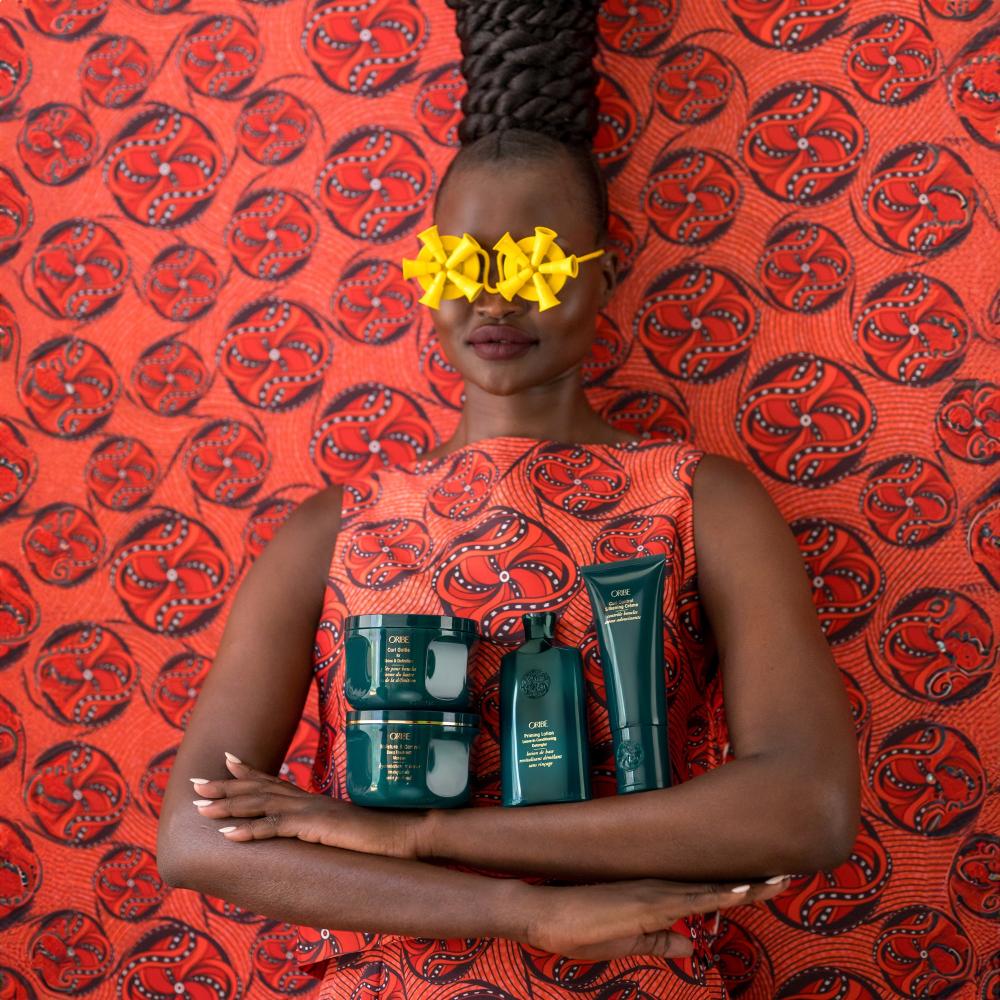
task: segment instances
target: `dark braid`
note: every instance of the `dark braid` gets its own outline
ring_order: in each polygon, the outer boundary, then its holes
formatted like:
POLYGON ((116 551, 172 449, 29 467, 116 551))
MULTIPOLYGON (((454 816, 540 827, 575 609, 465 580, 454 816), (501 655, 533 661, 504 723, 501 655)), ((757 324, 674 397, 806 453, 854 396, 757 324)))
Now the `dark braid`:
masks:
POLYGON ((603 239, 607 222, 607 187, 591 148, 597 122, 596 73, 592 64, 597 49, 596 16, 601 0, 445 0, 456 13, 456 27, 462 51, 461 71, 469 88, 462 101, 463 119, 457 131, 463 147, 449 166, 437 194, 452 173, 470 166, 508 160, 525 161, 569 157, 586 187, 598 234, 603 239))

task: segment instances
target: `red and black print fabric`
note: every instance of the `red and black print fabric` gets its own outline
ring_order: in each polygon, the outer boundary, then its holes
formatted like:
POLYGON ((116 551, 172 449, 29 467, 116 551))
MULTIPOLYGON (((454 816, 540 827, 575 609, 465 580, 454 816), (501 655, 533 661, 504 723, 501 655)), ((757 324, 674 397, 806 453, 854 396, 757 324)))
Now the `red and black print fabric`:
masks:
MULTIPOLYGON (((452 519, 466 533, 543 544, 553 515, 599 530, 608 559, 670 543, 671 524, 621 507, 632 489, 614 463, 581 470, 571 451, 546 455, 524 473, 536 506, 492 504, 500 471, 489 448, 465 450, 434 486, 419 517, 381 508, 377 472, 415 461, 453 428, 464 391, 398 263, 412 248, 455 145, 462 83, 452 15, 440 0, 89 0, 21 0, 0 5, 0 747, 1 995, 19 996, 315 995, 317 985, 298 969, 296 928, 163 883, 155 868, 156 825, 165 782, 240 578, 299 501, 329 482, 346 482, 347 511, 369 527, 351 538, 351 579, 397 592, 419 578, 464 608, 454 562, 437 562, 427 518, 452 519)), ((849 863, 799 880, 771 905, 729 911, 712 946, 732 997, 994 997, 1000 989, 1000 668, 997 663, 1000 512, 1000 287, 997 280, 1000 12, 994 0, 605 0, 600 10, 598 153, 611 180, 613 245, 623 274, 582 375, 593 404, 614 426, 738 458, 758 474, 791 526, 854 711, 863 780, 863 825, 849 863)), ((317 701, 331 679, 311 697, 284 772, 305 785, 337 740, 317 701)), ((578 997, 642 995, 625 981, 548 969, 544 955, 523 959, 578 997)), ((680 650, 702 633, 696 592, 681 588, 669 639, 680 650)), ((572 565, 552 547, 535 582, 573 601, 572 565)), ((420 954, 396 952, 394 969, 455 967, 428 941, 420 954)), ((317 662, 335 662, 339 627, 333 618, 317 638, 317 662)), ((500 591, 479 610, 495 629, 511 627, 500 591)), ((374 970, 362 989, 390 997, 400 976, 374 970)), ((688 734, 715 732, 720 724, 703 705, 688 722, 688 734)), ((668 660, 669 688, 684 684, 681 656, 668 660)), ((582 637, 588 676, 598 678, 592 638, 582 637)), ((450 985, 428 978, 426 996, 450 997, 450 985)), ((687 755, 693 770, 713 765, 701 750, 687 755)))

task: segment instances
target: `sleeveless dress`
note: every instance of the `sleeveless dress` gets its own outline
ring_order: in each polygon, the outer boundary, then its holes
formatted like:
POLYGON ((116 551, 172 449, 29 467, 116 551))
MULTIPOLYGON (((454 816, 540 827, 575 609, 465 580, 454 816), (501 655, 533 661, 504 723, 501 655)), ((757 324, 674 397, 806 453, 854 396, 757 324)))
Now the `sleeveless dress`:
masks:
MULTIPOLYGON (((691 483, 702 452, 685 443, 650 440, 618 444, 578 444, 519 437, 493 437, 463 447, 443 457, 381 471, 345 486, 342 526, 332 553, 323 613, 315 639, 314 674, 319 696, 320 738, 311 790, 346 799, 343 670, 344 618, 349 614, 388 613, 449 614, 477 619, 485 637, 469 662, 472 708, 482 719, 472 754, 473 807, 500 805, 499 674, 501 656, 522 641, 520 615, 527 610, 558 611, 557 640, 581 648, 586 679, 593 797, 616 794, 612 744, 592 612, 578 566, 662 553, 667 563, 663 605, 669 752, 674 785, 722 764, 727 742, 718 669, 702 619, 696 582, 691 483)), ((695 956, 676 960, 636 955, 606 962, 587 962, 548 953, 504 939, 443 940, 321 928, 298 927, 297 956, 302 971, 321 978, 321 999, 367 997, 419 1000, 465 997, 492 998, 632 997, 685 998, 726 997, 716 958, 711 954, 713 920, 696 915, 677 922, 673 929, 694 939, 695 956)))

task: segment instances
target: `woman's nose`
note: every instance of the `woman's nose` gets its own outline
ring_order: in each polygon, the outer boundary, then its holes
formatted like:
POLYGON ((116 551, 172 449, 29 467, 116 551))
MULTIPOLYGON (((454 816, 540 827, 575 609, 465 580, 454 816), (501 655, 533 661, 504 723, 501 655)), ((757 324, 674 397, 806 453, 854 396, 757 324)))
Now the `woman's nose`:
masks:
POLYGON ((474 305, 476 312, 481 315, 492 318, 503 318, 523 312, 523 306, 519 303, 525 301, 516 299, 510 301, 506 300, 499 292, 489 292, 484 289, 476 299, 474 305))

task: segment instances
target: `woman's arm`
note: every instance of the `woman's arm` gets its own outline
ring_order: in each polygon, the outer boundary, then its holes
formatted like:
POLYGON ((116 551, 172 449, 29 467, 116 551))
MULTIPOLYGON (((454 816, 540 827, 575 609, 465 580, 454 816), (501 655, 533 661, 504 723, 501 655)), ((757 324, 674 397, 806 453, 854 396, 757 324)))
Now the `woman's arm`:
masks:
MULTIPOLYGON (((607 886, 552 888, 455 872, 421 862, 379 857, 292 839, 247 844, 233 843, 217 832, 226 821, 203 817, 192 805, 192 778, 227 779, 225 751, 277 773, 297 728, 311 679, 312 647, 340 512, 340 491, 328 490, 305 502, 279 532, 248 573, 233 604, 220 645, 186 731, 168 783, 159 824, 157 865, 169 885, 205 892, 269 917, 310 925, 435 937, 504 936, 560 953, 603 959, 631 953, 690 954, 690 943, 663 930, 679 917, 773 896, 776 887, 758 886, 734 895, 727 886, 681 886, 650 880, 607 886)), ((319 802, 330 798, 298 793, 319 802)))
POLYGON ((478 866, 571 878, 627 878, 645 876, 688 879, 753 878, 788 872, 803 873, 835 866, 848 858, 859 823, 859 777, 856 744, 846 694, 814 611, 800 553, 789 530, 767 494, 750 472, 734 461, 710 454, 701 461, 694 482, 694 514, 699 590, 719 648, 727 717, 736 761, 669 789, 569 804, 508 809, 473 809, 433 812, 413 823, 409 833, 416 856, 450 859, 478 866))

